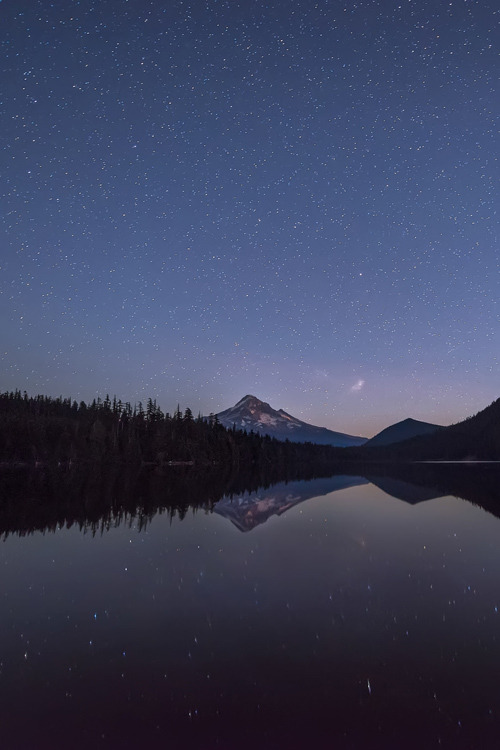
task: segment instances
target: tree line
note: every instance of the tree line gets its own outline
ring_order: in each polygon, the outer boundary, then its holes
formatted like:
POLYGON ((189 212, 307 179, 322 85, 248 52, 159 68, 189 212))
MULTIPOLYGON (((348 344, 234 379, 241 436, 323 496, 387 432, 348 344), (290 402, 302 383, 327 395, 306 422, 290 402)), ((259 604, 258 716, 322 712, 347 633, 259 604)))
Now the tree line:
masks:
POLYGON ((373 447, 340 448, 326 445, 280 441, 267 435, 225 427, 219 423, 216 415, 194 417, 192 410, 177 407, 173 414, 163 413, 153 398, 133 406, 114 397, 97 398, 90 403, 78 402, 69 398, 41 396, 31 397, 17 390, 0 394, 0 462, 46 462, 69 463, 76 461, 96 462, 109 461, 165 466, 174 463, 210 466, 223 464, 239 470, 245 467, 273 467, 281 474, 297 467, 328 468, 343 462, 403 462, 423 460, 461 460, 465 459, 500 460, 500 399, 469 419, 431 434, 387 446, 373 447))
POLYGON ((295 466, 328 466, 337 461, 343 449, 307 443, 283 442, 269 436, 234 428, 229 429, 220 424, 216 415, 194 417, 190 407, 182 411, 179 405, 172 414, 163 412, 154 399, 149 398, 144 406, 141 402, 133 406, 114 397, 98 398, 89 403, 61 397, 55 398, 40 395, 32 397, 18 390, 0 394, 0 462, 56 463, 118 461, 133 464, 153 464, 159 466, 182 463, 200 466, 210 466, 222 464, 236 468, 251 466, 273 467, 282 471, 295 466))

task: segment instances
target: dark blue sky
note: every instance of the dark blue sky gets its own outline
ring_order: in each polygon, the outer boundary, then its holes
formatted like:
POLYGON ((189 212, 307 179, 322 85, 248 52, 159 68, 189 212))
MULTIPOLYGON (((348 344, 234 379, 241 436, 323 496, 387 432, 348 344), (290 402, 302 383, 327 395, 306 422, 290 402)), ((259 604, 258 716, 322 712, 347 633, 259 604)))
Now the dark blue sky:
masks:
POLYGON ((155 397, 164 410, 189 406, 196 412, 220 411, 250 392, 304 420, 366 436, 406 416, 443 423, 457 422, 500 396, 499 360, 500 342, 498 217, 499 13, 493 0, 329 2, 325 0, 195 2, 4 0, 0 2, 2 71, 0 306, 0 387, 88 400, 108 392, 129 401, 155 397))

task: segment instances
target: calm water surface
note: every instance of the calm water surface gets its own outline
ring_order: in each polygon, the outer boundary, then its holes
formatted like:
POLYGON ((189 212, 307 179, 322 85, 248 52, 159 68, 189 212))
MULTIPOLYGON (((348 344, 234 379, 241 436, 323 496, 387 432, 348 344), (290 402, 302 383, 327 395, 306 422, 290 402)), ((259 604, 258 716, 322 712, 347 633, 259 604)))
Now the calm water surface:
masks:
POLYGON ((398 488, 397 498, 359 476, 291 483, 219 501, 212 512, 190 510, 182 520, 158 513, 142 531, 133 520, 96 535, 73 528, 25 536, 9 535, 0 545, 0 729, 3 748, 157 747, 166 748, 497 748, 500 721, 500 520, 465 500, 398 488))

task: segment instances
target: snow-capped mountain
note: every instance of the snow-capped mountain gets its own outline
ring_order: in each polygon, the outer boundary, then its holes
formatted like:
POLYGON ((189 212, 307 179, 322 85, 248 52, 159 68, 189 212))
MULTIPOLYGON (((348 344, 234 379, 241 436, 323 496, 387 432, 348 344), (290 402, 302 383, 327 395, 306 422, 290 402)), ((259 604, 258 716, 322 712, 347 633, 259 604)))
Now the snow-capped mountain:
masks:
POLYGON ((329 429, 308 424, 290 415, 281 409, 276 411, 268 404, 251 395, 247 395, 234 406, 217 414, 219 422, 226 427, 246 430, 248 433, 252 430, 256 433, 267 434, 280 440, 289 440, 293 442, 309 442, 340 447, 357 446, 364 444, 367 439, 333 431, 329 429))

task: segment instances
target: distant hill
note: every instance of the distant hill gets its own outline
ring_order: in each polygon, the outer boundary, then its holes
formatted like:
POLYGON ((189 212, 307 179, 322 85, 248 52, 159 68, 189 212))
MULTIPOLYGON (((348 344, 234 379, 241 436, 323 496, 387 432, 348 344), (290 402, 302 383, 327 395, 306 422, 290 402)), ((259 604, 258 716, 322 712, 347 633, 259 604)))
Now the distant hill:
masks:
POLYGON ((388 445, 410 439, 418 436, 432 433, 442 428, 442 426, 409 418, 392 425, 386 428, 369 440, 365 445, 371 447, 388 445))
POLYGON ((218 421, 226 428, 235 428, 262 434, 266 434, 279 440, 288 440, 292 442, 308 442, 339 447, 351 447, 363 445, 367 438, 349 435, 306 423, 290 415, 283 410, 274 410, 268 403, 264 402, 252 395, 248 395, 238 401, 236 405, 217 414, 218 421))
POLYGON ((399 443, 390 444, 386 448, 374 446, 373 451, 383 452, 387 458, 398 460, 500 460, 500 398, 490 405, 475 415, 459 423, 437 430, 431 434, 424 435, 399 443))

